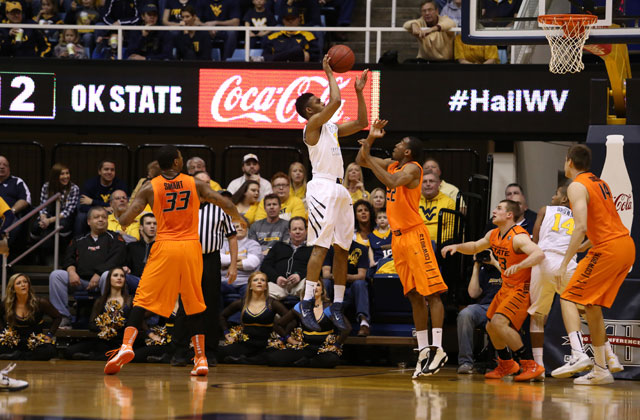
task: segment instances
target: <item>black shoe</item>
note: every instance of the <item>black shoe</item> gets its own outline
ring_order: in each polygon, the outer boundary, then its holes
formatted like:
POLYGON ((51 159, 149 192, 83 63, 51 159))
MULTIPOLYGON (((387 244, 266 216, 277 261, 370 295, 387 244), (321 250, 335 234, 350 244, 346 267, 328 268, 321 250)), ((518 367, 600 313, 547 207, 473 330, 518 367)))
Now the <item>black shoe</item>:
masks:
POLYGON ((295 367, 309 367, 311 363, 310 364, 310 359, 306 357, 304 357, 298 360, 293 363, 295 367))
POLYGON ((187 357, 178 354, 174 354, 170 361, 171 366, 178 367, 182 367, 187 366, 188 362, 187 357))
POLYGON ((347 326, 345 322, 344 317, 342 310, 343 303, 339 302, 333 302, 329 307, 325 308, 324 312, 330 319, 336 327, 341 331, 347 330, 347 326))
POLYGON ((245 364, 247 360, 247 359, 245 355, 240 355, 238 356, 228 356, 224 358, 224 363, 231 364, 245 364))
POLYGON ((298 307, 298 305, 295 306, 299 309, 300 318, 302 323, 307 330, 319 332, 321 329, 315 317, 314 310, 314 301, 310 300, 301 300, 298 307))
POLYGON ((73 353, 71 357, 72 360, 90 360, 91 356, 89 353, 73 353))
POLYGON ((0 354, 0 359, 5 360, 17 360, 20 358, 21 354, 22 353, 18 350, 16 350, 16 351, 8 353, 0 354))
POLYGON ((209 367, 215 367, 217 364, 217 359, 215 355, 211 352, 207 352, 206 355, 209 367))

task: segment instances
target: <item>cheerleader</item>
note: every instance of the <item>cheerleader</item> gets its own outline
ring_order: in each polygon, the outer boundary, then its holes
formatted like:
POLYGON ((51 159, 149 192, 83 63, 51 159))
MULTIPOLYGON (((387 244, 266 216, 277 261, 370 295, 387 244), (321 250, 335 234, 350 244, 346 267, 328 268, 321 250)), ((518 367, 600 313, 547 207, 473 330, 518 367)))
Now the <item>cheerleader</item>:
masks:
POLYGON ((318 282, 315 291, 314 315, 320 327, 320 332, 305 330, 300 321, 299 303, 283 317, 278 320, 275 330, 284 329, 284 335, 281 335, 280 341, 271 341, 269 346, 278 350, 268 352, 268 365, 283 367, 289 366, 296 367, 333 368, 339 364, 342 353, 342 346, 351 331, 351 326, 345 317, 347 328, 338 335, 334 333, 334 325, 324 311, 331 303, 327 298, 323 282, 318 282))
MULTIPOLYGON (((269 338, 274 328, 274 321, 276 314, 282 316, 287 313, 286 307, 280 302, 269 297, 267 275, 260 271, 256 271, 249 276, 245 298, 236 300, 224 309, 220 316, 220 324, 223 329, 226 341, 224 346, 219 347, 218 353, 219 359, 226 363, 265 364, 266 360, 265 352, 269 338), (227 321, 229 317, 239 311, 241 312, 241 325, 227 329, 227 321)), ((285 333, 280 327, 279 332, 285 333)))
POLYGON ((0 309, 0 359, 23 360, 49 360, 57 355, 53 338, 62 318, 60 314, 47 299, 36 297, 31 285, 30 279, 26 274, 17 273, 10 277, 6 292, 6 296, 0 309), (43 318, 46 313, 53 321, 48 333, 43 335, 43 318))

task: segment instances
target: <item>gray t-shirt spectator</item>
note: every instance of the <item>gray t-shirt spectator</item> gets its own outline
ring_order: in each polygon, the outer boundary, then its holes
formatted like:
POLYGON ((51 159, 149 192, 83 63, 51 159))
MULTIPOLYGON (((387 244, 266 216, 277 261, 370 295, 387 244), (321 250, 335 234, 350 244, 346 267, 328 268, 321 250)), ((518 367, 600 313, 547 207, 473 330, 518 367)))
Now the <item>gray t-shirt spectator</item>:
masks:
POLYGON ((248 237, 258 242, 259 243, 264 254, 266 254, 271 247, 278 241, 288 241, 289 237, 288 220, 280 219, 274 223, 269 223, 266 218, 255 222, 250 226, 248 237))

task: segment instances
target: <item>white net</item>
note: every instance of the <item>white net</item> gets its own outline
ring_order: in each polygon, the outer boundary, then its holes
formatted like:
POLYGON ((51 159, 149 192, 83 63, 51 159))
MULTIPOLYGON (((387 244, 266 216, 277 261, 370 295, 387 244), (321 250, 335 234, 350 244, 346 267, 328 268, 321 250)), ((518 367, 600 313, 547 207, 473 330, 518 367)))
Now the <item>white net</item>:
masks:
POLYGON ((588 38, 591 27, 597 20, 597 16, 587 15, 545 15, 538 18, 540 24, 544 30, 551 49, 551 57, 549 65, 550 72, 557 74, 576 73, 584 70, 584 64, 582 61, 582 51, 585 43, 588 38))

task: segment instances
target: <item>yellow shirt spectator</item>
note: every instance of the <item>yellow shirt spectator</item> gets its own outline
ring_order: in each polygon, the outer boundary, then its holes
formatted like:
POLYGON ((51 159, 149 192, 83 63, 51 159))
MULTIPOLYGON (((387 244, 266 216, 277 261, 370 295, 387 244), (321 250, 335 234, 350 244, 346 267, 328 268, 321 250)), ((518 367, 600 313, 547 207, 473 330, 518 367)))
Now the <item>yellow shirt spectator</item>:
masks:
POLYGON ((263 202, 259 202, 261 203, 256 203, 250 206, 248 210, 243 214, 242 214, 247 220, 250 226, 252 224, 257 220, 256 216, 260 207, 260 205, 262 205, 262 209, 264 212, 264 207, 263 202))
MULTIPOLYGON (((280 218, 285 220, 289 220, 293 217, 299 216, 307 219, 307 213, 304 205, 301 199, 292 195, 291 194, 285 202, 281 203, 280 218)), ((260 201, 260 202, 255 215, 255 220, 259 220, 264 219, 267 217, 266 211, 264 207, 264 200, 260 201)), ((247 217, 246 213, 244 217, 247 217)))
POLYGON ((455 202, 449 197, 441 192, 440 192, 432 199, 428 200, 422 195, 420 199, 419 207, 419 211, 422 218, 429 231, 430 239, 435 241, 437 238, 438 215, 441 209, 445 208, 455 210, 455 202))
POLYGON ((140 234, 139 230, 140 226, 140 222, 139 222, 141 215, 137 216, 135 220, 128 226, 126 230, 123 230, 121 225, 118 222, 114 214, 110 214, 108 217, 108 225, 107 229, 111 231, 116 232, 120 231, 138 240, 140 239, 140 234))
POLYGON ((498 50, 496 45, 471 45, 463 43, 461 35, 457 35, 455 39, 455 45, 454 49, 455 59, 456 60, 463 64, 494 64, 499 63, 498 50))
POLYGON ((223 189, 222 188, 220 184, 213 180, 210 180, 210 184, 211 188, 215 191, 219 191, 223 189))

